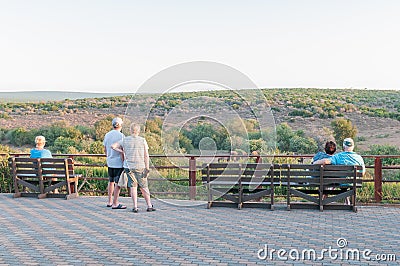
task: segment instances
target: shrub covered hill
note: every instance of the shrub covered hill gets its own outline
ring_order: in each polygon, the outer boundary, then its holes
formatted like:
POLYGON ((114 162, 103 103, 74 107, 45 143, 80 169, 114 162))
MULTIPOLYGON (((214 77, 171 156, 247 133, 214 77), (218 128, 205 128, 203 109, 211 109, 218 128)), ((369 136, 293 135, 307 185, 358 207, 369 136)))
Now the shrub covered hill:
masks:
MULTIPOLYGON (((400 90, 356 90, 295 88, 297 89, 263 89, 262 91, 272 111, 276 126, 284 125, 296 132, 297 135, 317 140, 319 145, 332 134, 332 121, 339 118, 348 119, 357 129, 357 140, 359 150, 368 150, 371 145, 388 145, 400 148, 400 90)), ((173 110, 180 107, 186 100, 198 97, 205 99, 217 98, 221 100, 244 119, 253 120, 244 101, 235 92, 219 90, 217 91, 185 92, 162 94, 146 94, 134 96, 134 102, 130 102, 132 95, 112 96, 93 98, 54 100, 28 101, 24 102, 10 101, 0 101, 0 135, 3 146, 19 146, 13 144, 11 140, 16 131, 40 133, 44 127, 53 125, 73 127, 81 132, 89 140, 97 141, 100 146, 101 134, 96 137, 95 126, 100 121, 116 115, 123 116, 129 103, 135 105, 138 111, 138 115, 145 115, 156 121, 161 121, 173 110), (139 114, 143 104, 152 105, 151 114, 145 113, 139 114)), ((223 112, 222 106, 207 105, 207 100, 203 100, 189 106, 195 110, 207 108, 216 112, 223 112)))

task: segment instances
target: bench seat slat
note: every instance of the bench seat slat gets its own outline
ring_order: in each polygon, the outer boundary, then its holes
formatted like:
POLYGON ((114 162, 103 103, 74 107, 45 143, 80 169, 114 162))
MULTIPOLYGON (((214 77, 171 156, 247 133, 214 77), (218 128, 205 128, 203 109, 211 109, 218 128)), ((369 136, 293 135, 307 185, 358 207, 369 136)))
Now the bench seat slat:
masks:
POLYGON ((19 169, 17 172, 18 175, 27 175, 36 176, 36 173, 37 169, 27 169, 23 168, 25 169, 19 169))

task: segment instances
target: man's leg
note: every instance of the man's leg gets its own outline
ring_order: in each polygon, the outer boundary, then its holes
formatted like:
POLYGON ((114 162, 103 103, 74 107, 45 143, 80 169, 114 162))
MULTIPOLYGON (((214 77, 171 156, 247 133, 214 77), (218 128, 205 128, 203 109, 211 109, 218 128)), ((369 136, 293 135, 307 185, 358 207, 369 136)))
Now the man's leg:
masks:
POLYGON ((111 206, 113 201, 112 197, 114 193, 115 182, 113 182, 109 181, 108 186, 108 205, 106 206, 111 206))
POLYGON ((121 204, 120 205, 118 201, 120 190, 122 189, 117 185, 116 184, 114 191, 114 197, 112 207, 114 209, 126 209, 126 206, 121 204))
POLYGON ((110 167, 107 167, 108 176, 109 180, 107 189, 108 195, 108 200, 107 207, 111 207, 113 202, 113 199, 112 199, 114 191, 115 184, 115 180, 114 175, 115 177, 114 169, 110 167))

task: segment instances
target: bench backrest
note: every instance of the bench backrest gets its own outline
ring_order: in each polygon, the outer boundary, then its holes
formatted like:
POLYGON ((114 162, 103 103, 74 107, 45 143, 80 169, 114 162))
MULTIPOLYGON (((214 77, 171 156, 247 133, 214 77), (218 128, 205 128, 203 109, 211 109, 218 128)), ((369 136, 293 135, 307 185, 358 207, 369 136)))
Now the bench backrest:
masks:
POLYGON ((333 165, 293 164, 282 164, 280 167, 280 174, 282 178, 289 178, 291 182, 296 182, 301 183, 305 182, 313 184, 313 183, 317 184, 320 183, 320 179, 322 176, 325 184, 340 183, 351 183, 353 178, 360 179, 363 175, 361 172, 362 167, 353 165, 333 165))
POLYGON ((63 177, 74 174, 73 164, 73 160, 70 158, 43 158, 39 159, 37 158, 15 157, 9 157, 9 164, 12 171, 13 176, 20 177, 35 177, 41 176, 45 177, 50 175, 52 178, 63 177))
POLYGON ((74 173, 73 164, 73 160, 70 158, 42 158, 41 161, 42 173, 44 176, 61 177, 65 176, 66 175, 73 175, 74 173))
POLYGON ((321 167, 321 171, 323 171, 323 182, 325 185, 328 184, 338 183, 343 185, 344 184, 349 184, 355 182, 360 184, 362 182, 361 178, 363 177, 362 168, 362 166, 354 165, 324 165, 321 167))
POLYGON ((202 182, 211 182, 217 180, 219 181, 236 182, 254 183, 261 182, 267 178, 271 173, 272 164, 256 163, 211 163, 203 166, 202 171, 202 182))
POLYGON ((284 179, 290 179, 290 182, 320 184, 320 178, 323 177, 324 183, 351 183, 354 177, 359 180, 363 175, 361 172, 362 166, 340 165, 296 164, 278 164, 256 163, 240 164, 242 163, 211 163, 203 165, 202 172, 202 181, 207 182, 217 181, 235 182, 252 183, 261 182, 267 178, 272 178, 273 182, 288 181, 284 179))
POLYGON ((22 178, 25 177, 34 177, 38 175, 38 168, 40 164, 40 160, 38 159, 19 157, 11 157, 7 160, 9 161, 9 165, 11 169, 12 173, 13 176, 22 178))

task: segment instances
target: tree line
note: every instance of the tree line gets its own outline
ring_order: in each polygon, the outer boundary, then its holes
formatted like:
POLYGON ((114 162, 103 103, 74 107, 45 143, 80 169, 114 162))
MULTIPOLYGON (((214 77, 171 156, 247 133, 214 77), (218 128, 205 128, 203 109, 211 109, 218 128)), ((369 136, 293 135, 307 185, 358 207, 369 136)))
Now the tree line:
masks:
MULTIPOLYGON (((214 149, 222 151, 235 151, 242 154, 254 152, 271 153, 275 152, 303 154, 311 154, 316 152, 328 138, 335 139, 339 142, 346 137, 356 137, 357 130, 350 120, 339 118, 331 123, 332 129, 326 129, 326 134, 323 138, 319 136, 315 138, 308 137, 303 130, 293 130, 288 123, 278 124, 275 129, 268 132, 259 132, 257 122, 253 119, 244 119, 245 130, 229 134, 224 126, 201 119, 186 126, 177 133, 164 132, 164 137, 168 143, 177 143, 175 152, 189 153, 201 149, 214 149), (201 141, 206 138, 210 139, 215 147, 201 147, 201 141), (263 150, 263 147, 269 147, 271 150, 263 150)), ((46 137, 46 147, 54 153, 79 153, 100 154, 104 152, 102 143, 104 136, 111 128, 112 115, 94 122, 94 126, 70 126, 65 122, 56 122, 49 126, 29 130, 22 128, 17 128, 8 130, 2 129, 0 133, 0 137, 3 143, 8 143, 15 147, 28 148, 33 145, 35 136, 42 135, 46 137)), ((144 130, 144 134, 149 144, 151 154, 163 154, 162 140, 163 121, 159 116, 155 118, 147 120, 144 130)), ((129 134, 129 126, 123 128, 124 135, 129 134)), ((237 120, 230 123, 238 123, 237 120)))

